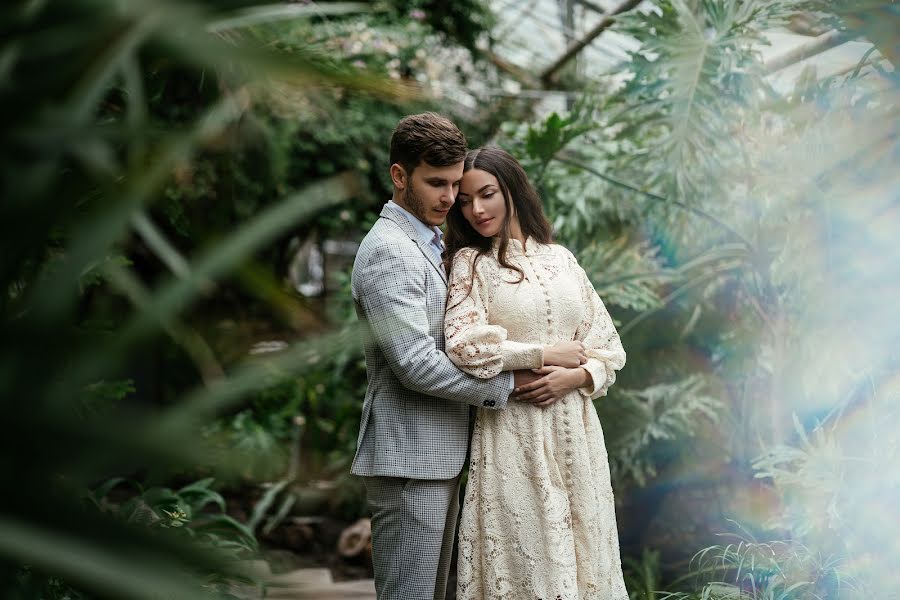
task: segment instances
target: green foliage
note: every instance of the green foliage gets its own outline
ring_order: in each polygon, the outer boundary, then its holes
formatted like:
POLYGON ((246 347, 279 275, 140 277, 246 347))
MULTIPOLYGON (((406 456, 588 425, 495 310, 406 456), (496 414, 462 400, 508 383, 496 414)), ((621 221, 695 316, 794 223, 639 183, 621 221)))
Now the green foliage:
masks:
POLYGON ((641 49, 631 53, 624 76, 627 80, 622 89, 609 103, 612 114, 607 125, 618 130, 617 138, 630 140, 634 146, 622 163, 632 172, 642 171, 653 176, 648 179, 637 179, 644 187, 689 203, 716 196, 726 190, 715 186, 725 181, 704 179, 704 174, 728 168, 741 158, 743 150, 733 134, 747 114, 757 109, 764 92, 770 94, 759 57, 752 51, 752 45, 764 43, 763 31, 783 24, 796 10, 798 2, 780 0, 776 1, 738 2, 727 0, 704 0, 697 2, 675 0, 658 3, 659 11, 630 13, 618 21, 616 29, 641 39, 641 49))
POLYGON ((464 0, 450 3, 433 0, 391 0, 390 4, 397 10, 400 22, 406 16, 415 20, 425 21, 436 31, 456 40, 464 47, 472 51, 477 49, 476 45, 480 38, 488 36, 494 22, 494 18, 486 3, 480 0, 464 0))
POLYGON ((89 418, 109 411, 116 407, 124 398, 135 392, 134 382, 130 379, 111 381, 101 380, 88 385, 85 391, 86 393, 82 401, 79 413, 82 418, 89 418))
POLYGON ((287 462, 287 453, 286 442, 290 439, 285 433, 286 419, 275 414, 264 414, 257 417, 251 409, 245 409, 230 417, 222 418, 203 428, 203 435, 217 447, 222 449, 221 457, 212 464, 219 466, 237 453, 245 454, 248 458, 243 462, 239 471, 243 478, 253 481, 264 481, 278 476, 285 470, 287 462))
POLYGON ((640 560, 627 556, 623 557, 623 572, 627 589, 629 593, 629 600, 656 600, 660 596, 657 592, 661 587, 661 569, 659 552, 643 547, 640 560))
POLYGON ((695 434, 702 418, 715 423, 722 408, 721 401, 705 393, 706 384, 700 376, 694 375, 673 383, 655 385, 639 390, 619 390, 614 399, 598 402, 598 411, 603 421, 615 423, 617 427, 608 429, 607 439, 611 472, 616 481, 633 480, 642 485, 657 473, 650 450, 657 450, 658 443, 678 441, 695 434))
MULTIPOLYGON (((897 297, 897 149, 900 98, 896 74, 897 9, 882 2, 845 3, 705 0, 663 2, 618 18, 614 28, 637 39, 641 46, 568 115, 532 124, 506 125, 503 143, 519 155, 538 184, 560 241, 574 250, 617 321, 629 359, 608 397, 596 403, 604 425, 617 495, 635 483, 667 482, 702 465, 764 478, 781 503, 755 507, 759 521, 745 524, 761 537, 708 548, 694 562, 691 578, 676 578, 664 595, 649 556, 640 563, 626 559, 636 597, 679 598, 853 599, 897 597, 895 519, 888 517, 898 498, 897 481, 889 466, 896 462, 895 413, 898 329, 889 298, 897 297), (837 27, 846 37, 874 44, 857 65, 825 79, 809 66, 790 89, 772 85, 757 49, 766 35, 802 9, 812 28, 837 27)), ((717 520, 727 517, 714 502, 693 507, 717 520)), ((736 485, 737 502, 754 505, 753 491, 736 485)))
POLYGON ((796 442, 772 447, 754 463, 758 477, 771 479, 782 498, 782 512, 773 516, 771 526, 790 531, 810 548, 827 549, 837 581, 854 580, 865 586, 869 597, 891 597, 898 590, 898 578, 895 567, 900 557, 893 542, 897 532, 894 526, 885 522, 885 515, 891 514, 896 501, 900 496, 900 472, 884 466, 895 464, 900 457, 900 435, 892 424, 896 423, 900 390, 893 386, 874 391, 866 391, 837 407, 828 422, 819 424, 808 432, 795 417, 796 442))
MULTIPOLYGON (((219 168, 233 151, 246 166, 264 161, 251 109, 259 91, 274 83, 298 96, 342 90, 385 100, 411 97, 410 87, 327 60, 300 43, 289 52, 261 43, 250 31, 226 22, 249 2, 146 3, 87 1, 16 3, 1 8, 4 35, 0 167, 0 246, 0 302, 6 335, 0 345, 0 382, 6 419, 0 484, 17 492, 0 497, 0 595, 8 598, 65 595, 72 585, 84 594, 123 598, 202 598, 215 594, 220 578, 232 569, 232 558, 254 548, 252 534, 221 512, 222 498, 205 480, 179 489, 152 486, 118 505, 119 488, 103 502, 84 505, 82 494, 113 473, 153 472, 154 480, 209 467, 212 459, 200 433, 203 424, 270 385, 272 371, 295 377, 356 343, 348 333, 307 339, 272 357, 225 360, 186 312, 215 292, 227 296, 226 276, 326 207, 365 195, 366 181, 334 168, 326 179, 317 172, 288 180, 289 165, 275 162, 256 183, 249 167, 232 181, 250 193, 226 195, 219 168), (162 394, 154 396, 147 381, 148 357, 159 346, 177 349, 177 359, 162 367, 162 394), (183 363, 196 369, 185 377, 183 363), (224 219, 209 207, 222 207, 224 219)), ((255 457, 232 454, 219 460, 221 478, 233 478, 235 465, 255 457)))
POLYGON ((546 165, 564 148, 572 141, 589 130, 589 126, 581 122, 577 113, 562 119, 555 111, 546 120, 540 127, 528 127, 525 139, 525 149, 529 157, 538 160, 541 165, 546 165))
POLYGON ((231 416, 225 417, 204 428, 204 435, 222 451, 222 461, 238 454, 246 454, 249 458, 241 464, 240 473, 244 479, 254 482, 265 482, 280 479, 287 468, 291 445, 298 444, 306 451, 302 458, 304 479, 332 478, 349 468, 349 462, 355 452, 362 402, 365 392, 365 367, 356 343, 339 349, 327 360, 315 365, 300 377, 287 377, 251 396, 246 408, 231 416), (297 416, 303 419, 303 436, 297 437, 297 416))
POLYGON ((661 600, 724 600, 728 599, 767 600, 819 600, 825 598, 857 599, 888 596, 874 596, 845 572, 849 564, 831 557, 823 556, 795 541, 758 542, 740 539, 737 543, 708 547, 695 556, 695 568, 698 578, 705 580, 720 573, 724 579, 703 584, 701 591, 694 593, 673 593, 660 595, 661 600))
POLYGON ((647 311, 662 307, 662 299, 659 293, 659 284, 677 279, 677 274, 662 266, 658 250, 646 242, 634 242, 623 236, 608 242, 592 241, 586 246, 582 246, 579 253, 581 266, 589 273, 595 288, 605 302, 631 311, 647 311))
POLYGON ((214 478, 208 478, 191 483, 176 490, 164 487, 143 488, 138 482, 115 477, 89 493, 88 498, 100 511, 106 512, 127 523, 160 529, 178 529, 185 540, 197 541, 202 545, 211 547, 234 559, 250 556, 257 551, 257 543, 251 529, 225 514, 225 501, 219 492, 212 489, 214 478), (111 493, 126 484, 138 493, 126 498, 111 499, 111 493), (218 509, 215 513, 207 509, 211 506, 218 509))

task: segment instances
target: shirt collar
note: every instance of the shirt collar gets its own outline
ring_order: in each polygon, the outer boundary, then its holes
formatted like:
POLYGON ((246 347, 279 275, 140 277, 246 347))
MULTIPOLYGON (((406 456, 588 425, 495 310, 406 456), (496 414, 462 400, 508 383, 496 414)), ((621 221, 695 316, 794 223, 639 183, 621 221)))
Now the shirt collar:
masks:
POLYGON ((439 240, 442 240, 443 234, 439 228, 427 225, 420 220, 414 215, 404 208, 390 199, 388 205, 402 212, 414 228, 416 232, 426 244, 432 244, 436 232, 439 240))

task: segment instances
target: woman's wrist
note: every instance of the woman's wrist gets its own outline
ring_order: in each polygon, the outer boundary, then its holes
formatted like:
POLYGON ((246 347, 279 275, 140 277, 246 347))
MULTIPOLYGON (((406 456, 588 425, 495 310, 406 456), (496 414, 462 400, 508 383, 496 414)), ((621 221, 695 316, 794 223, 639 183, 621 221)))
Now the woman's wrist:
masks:
POLYGON ((593 386, 593 377, 590 371, 583 366, 579 366, 577 370, 580 371, 581 381, 580 385, 576 386, 579 388, 585 388, 593 386))
POLYGON ((553 347, 548 345, 543 345, 543 366, 554 364, 552 361, 554 360, 553 353, 553 347))

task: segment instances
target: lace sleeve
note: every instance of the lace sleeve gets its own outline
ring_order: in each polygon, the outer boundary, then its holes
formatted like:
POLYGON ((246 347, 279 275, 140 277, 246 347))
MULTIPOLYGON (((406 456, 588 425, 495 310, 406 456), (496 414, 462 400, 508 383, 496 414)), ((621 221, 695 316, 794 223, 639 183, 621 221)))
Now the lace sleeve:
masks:
POLYGON ((484 255, 475 264, 476 251, 464 248, 454 258, 449 281, 449 294, 445 319, 445 331, 446 351, 451 361, 464 371, 479 378, 491 378, 505 370, 543 367, 543 347, 538 344, 527 344, 508 340, 506 328, 488 323, 488 312, 492 287, 498 280, 490 266, 492 259, 484 255))
POLYGON ((581 323, 576 330, 575 339, 584 342, 587 347, 588 362, 581 366, 590 372, 594 384, 589 388, 580 388, 581 393, 592 399, 604 396, 616 380, 616 371, 621 369, 626 361, 626 355, 618 333, 604 304, 584 271, 573 256, 569 254, 572 267, 581 281, 582 300, 586 308, 581 323))

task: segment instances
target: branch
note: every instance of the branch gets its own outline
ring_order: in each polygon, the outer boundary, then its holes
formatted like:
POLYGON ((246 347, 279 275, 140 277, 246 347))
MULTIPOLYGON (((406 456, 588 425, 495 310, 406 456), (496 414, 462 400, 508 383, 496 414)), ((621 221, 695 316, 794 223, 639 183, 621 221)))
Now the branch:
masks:
POLYGON ((601 6, 589 0, 573 0, 575 3, 600 14, 606 14, 606 10, 601 6))
POLYGON ((752 244, 738 232, 729 225, 712 215, 697 208, 676 200, 663 197, 653 193, 645 191, 626 183, 617 180, 589 166, 564 156, 556 155, 553 159, 566 164, 577 167, 602 179, 613 185, 641 195, 649 199, 678 207, 715 224, 727 232, 750 250, 754 248, 752 244))
POLYGON ((764 65, 764 69, 767 74, 773 73, 811 57, 817 55, 837 46, 841 45, 851 39, 846 33, 833 30, 776 57, 769 61, 764 65))
POLYGON ((643 0, 626 0, 616 7, 606 16, 590 31, 581 39, 577 41, 566 50, 564 54, 543 72, 540 77, 545 84, 550 84, 560 70, 589 44, 614 23, 614 16, 628 11, 640 4, 643 0))
POLYGON ((527 70, 517 66, 497 55, 496 53, 488 51, 486 55, 490 62, 498 68, 509 75, 518 82, 527 88, 536 88, 540 87, 539 81, 527 70))

